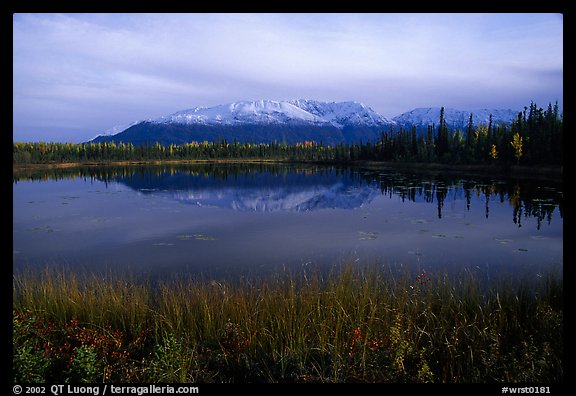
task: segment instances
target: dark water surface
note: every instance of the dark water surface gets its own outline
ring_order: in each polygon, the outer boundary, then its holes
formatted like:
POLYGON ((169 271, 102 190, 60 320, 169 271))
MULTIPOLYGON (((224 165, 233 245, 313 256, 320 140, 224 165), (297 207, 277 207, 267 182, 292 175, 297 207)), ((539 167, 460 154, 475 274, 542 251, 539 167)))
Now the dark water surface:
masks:
POLYGON ((310 266, 328 266, 345 262, 390 264, 434 272, 453 272, 468 268, 493 277, 506 273, 524 277, 538 276, 549 268, 562 268, 563 259, 562 182, 470 176, 452 176, 350 168, 274 165, 164 165, 160 166, 90 167, 14 177, 13 188, 13 255, 14 269, 64 265, 70 269, 118 269, 144 274, 164 275, 201 272, 214 275, 259 274, 286 268, 295 269, 310 266))

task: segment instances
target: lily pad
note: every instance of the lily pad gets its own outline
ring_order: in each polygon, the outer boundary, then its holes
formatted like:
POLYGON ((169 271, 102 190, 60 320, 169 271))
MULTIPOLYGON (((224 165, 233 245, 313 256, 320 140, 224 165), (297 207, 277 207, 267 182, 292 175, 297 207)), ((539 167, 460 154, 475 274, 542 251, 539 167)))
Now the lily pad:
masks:
POLYGON ((154 243, 151 245, 156 246, 174 246, 174 244, 173 243, 157 242, 159 243, 154 243))
POLYGON ((191 240, 195 239, 195 237, 194 235, 186 234, 180 234, 182 235, 177 235, 177 239, 180 240, 191 240))
POLYGON ((212 236, 201 234, 194 234, 194 238, 197 240, 210 241, 216 240, 216 238, 212 236))
POLYGON ((529 249, 522 248, 518 248, 518 251, 525 252, 529 251, 527 250, 529 249))
POLYGON ((35 227, 30 230, 35 231, 39 231, 44 232, 51 233, 55 231, 57 231, 50 226, 48 225, 45 226, 41 226, 35 227))
POLYGON ((360 235, 359 240, 374 240, 377 238, 377 234, 376 232, 368 231, 370 232, 360 231, 359 232, 360 235))

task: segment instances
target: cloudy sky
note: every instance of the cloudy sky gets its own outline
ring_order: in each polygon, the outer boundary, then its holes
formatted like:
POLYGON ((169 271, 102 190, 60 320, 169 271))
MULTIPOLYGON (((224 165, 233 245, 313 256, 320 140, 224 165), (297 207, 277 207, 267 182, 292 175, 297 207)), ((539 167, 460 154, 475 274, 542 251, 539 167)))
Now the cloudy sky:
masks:
POLYGON ((545 108, 549 101, 563 103, 563 16, 556 14, 15 14, 13 20, 13 141, 86 141, 113 127, 194 107, 211 106, 243 100, 269 99, 278 100, 303 98, 331 101, 357 100, 389 118, 417 107, 445 106, 468 110, 478 108, 504 108, 521 109, 532 101, 545 108))

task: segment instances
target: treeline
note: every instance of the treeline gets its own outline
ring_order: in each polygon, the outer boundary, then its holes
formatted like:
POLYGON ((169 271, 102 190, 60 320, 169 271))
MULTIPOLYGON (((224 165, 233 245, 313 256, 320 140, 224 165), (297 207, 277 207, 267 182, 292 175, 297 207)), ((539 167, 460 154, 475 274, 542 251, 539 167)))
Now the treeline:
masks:
POLYGON ((537 165, 558 165, 563 163, 563 121, 557 103, 553 106, 550 102, 547 110, 538 107, 534 102, 525 108, 510 125, 494 125, 491 116, 487 125, 473 125, 471 113, 466 130, 448 130, 444 116, 444 108, 441 109, 438 126, 430 125, 425 132, 418 133, 415 127, 410 130, 383 133, 380 140, 374 146, 370 142, 354 147, 352 159, 428 162, 434 162, 458 164, 487 164, 496 163, 505 165, 514 164, 537 165))
POLYGON ((219 141, 209 142, 193 142, 180 145, 163 145, 156 143, 149 145, 136 145, 129 143, 102 142, 98 143, 91 142, 82 144, 37 142, 31 143, 13 143, 13 162, 17 164, 95 161, 184 160, 237 159, 286 159, 308 161, 333 161, 335 157, 334 152, 335 148, 312 142, 305 142, 292 145, 283 144, 276 142, 264 144, 242 143, 236 141, 229 143, 224 139, 219 141))
POLYGON ((385 131, 375 143, 370 141, 350 144, 325 145, 321 142, 304 142, 291 145, 277 142, 259 144, 222 140, 210 142, 192 142, 180 145, 162 145, 158 143, 143 145, 135 145, 131 143, 93 142, 78 144, 37 142, 31 143, 13 142, 13 164, 97 161, 196 160, 223 159, 266 159, 344 163, 358 160, 412 162, 437 162, 451 164, 490 164, 559 165, 563 163, 563 121, 557 102, 553 107, 550 102, 546 111, 532 102, 510 125, 494 125, 491 116, 487 125, 473 125, 471 113, 467 129, 451 131, 447 127, 442 107, 438 125, 431 125, 423 133, 415 128, 385 131))

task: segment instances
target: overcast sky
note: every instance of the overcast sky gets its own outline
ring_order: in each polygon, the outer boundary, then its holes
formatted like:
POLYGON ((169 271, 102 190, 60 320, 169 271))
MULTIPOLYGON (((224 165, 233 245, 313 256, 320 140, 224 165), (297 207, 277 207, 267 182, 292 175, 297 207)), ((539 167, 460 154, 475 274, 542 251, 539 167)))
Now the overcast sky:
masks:
POLYGON ((534 101, 542 107, 557 100, 563 106, 563 16, 558 14, 64 14, 15 14, 13 20, 13 141, 86 141, 113 127, 194 107, 206 107, 243 100, 271 99, 278 100, 303 98, 330 101, 356 100, 371 107, 383 116, 390 118, 417 107, 444 106, 467 110, 478 108, 508 108, 519 110, 534 101))

